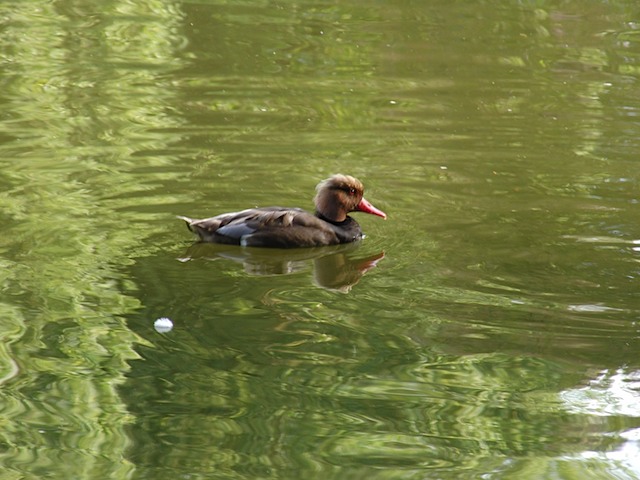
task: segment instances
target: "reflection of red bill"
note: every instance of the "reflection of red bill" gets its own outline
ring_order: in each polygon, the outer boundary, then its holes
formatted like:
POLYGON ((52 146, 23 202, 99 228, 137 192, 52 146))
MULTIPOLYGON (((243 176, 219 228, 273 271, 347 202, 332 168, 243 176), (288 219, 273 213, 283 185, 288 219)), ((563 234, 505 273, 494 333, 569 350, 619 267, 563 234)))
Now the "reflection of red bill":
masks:
POLYGON ((377 266, 377 265, 385 256, 384 252, 380 252, 380 253, 367 258, 358 260, 355 262, 357 266, 358 271, 359 271, 363 274, 367 272, 373 268, 377 266))

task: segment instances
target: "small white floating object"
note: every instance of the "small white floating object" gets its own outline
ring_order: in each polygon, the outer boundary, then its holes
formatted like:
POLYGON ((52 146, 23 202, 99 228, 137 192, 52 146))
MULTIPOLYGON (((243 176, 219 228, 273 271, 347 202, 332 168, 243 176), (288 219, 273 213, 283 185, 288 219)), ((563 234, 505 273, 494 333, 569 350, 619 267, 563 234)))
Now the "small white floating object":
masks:
POLYGON ((160 333, 166 333, 172 330, 173 326, 173 322, 168 318, 166 317, 162 317, 155 320, 154 325, 155 330, 160 333))

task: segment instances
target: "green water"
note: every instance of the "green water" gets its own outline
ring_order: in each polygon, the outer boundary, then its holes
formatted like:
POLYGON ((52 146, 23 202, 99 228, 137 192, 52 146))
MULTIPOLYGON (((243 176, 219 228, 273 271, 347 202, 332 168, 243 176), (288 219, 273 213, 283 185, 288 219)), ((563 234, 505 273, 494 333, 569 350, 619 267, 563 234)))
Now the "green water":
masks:
POLYGON ((160 479, 631 479, 640 477, 640 162, 640 13, 635 2, 226 2, 222 1, 52 2, 30 1, 0 3, 0 410, 0 479, 160 479), (291 253, 196 245, 176 215, 205 216, 255 206, 283 205, 311 208, 316 182, 341 171, 363 180, 368 200, 388 214, 388 220, 356 213, 367 236, 361 244, 291 253), (158 334, 153 322, 161 316, 173 320, 173 331, 158 334))

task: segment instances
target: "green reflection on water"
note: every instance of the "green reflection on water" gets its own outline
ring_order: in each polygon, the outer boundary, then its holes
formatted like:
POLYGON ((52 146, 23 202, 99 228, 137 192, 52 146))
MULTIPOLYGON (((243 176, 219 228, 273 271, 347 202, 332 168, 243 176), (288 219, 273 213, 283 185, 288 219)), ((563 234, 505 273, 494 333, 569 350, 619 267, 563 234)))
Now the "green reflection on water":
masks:
POLYGON ((94 478, 175 478, 181 476, 228 478, 514 478, 632 478, 636 472, 638 416, 632 401, 637 369, 637 163, 635 79, 639 62, 632 3, 537 5, 385 3, 372 5, 272 4, 225 2, 112 2, 100 6, 34 2, 2 6, 0 148, 1 270, 3 463, 15 476, 94 478), (368 237, 353 250, 262 258, 239 250, 194 253, 187 231, 172 218, 176 214, 204 215, 271 203, 309 207, 316 181, 340 170, 362 178, 369 198, 391 215, 386 223, 360 219, 368 237), (162 337, 152 330, 153 319, 170 315, 176 328, 162 337), (361 262, 378 258, 375 270, 361 262))
MULTIPOLYGON (((97 15, 94 6, 67 8, 52 3, 26 2, 0 7, 5 23, 0 48, 3 64, 1 179, 0 205, 3 217, 1 247, 3 254, 2 295, 1 302, 3 341, 1 356, 3 421, 2 460, 5 475, 23 478, 129 478, 136 468, 126 457, 132 442, 126 430, 133 420, 118 391, 138 354, 133 347, 142 340, 125 325, 124 316, 140 307, 139 299, 122 292, 120 266, 130 263, 139 239, 121 227, 123 220, 135 226, 136 214, 123 214, 117 210, 132 203, 120 201, 117 196, 147 190, 150 186, 131 181, 130 172, 144 164, 130 159, 132 153, 162 146, 170 137, 149 130, 161 120, 164 107, 156 102, 166 95, 164 87, 147 88, 158 73, 146 67, 127 65, 128 57, 154 59, 165 68, 173 63, 173 33, 167 33, 174 19, 169 9, 156 10, 150 2, 131 9, 130 15, 107 13, 97 15), (144 28, 137 28, 145 17, 144 28), (164 34, 171 42, 161 41, 164 34)), ((162 158, 153 164, 163 166, 162 158)))

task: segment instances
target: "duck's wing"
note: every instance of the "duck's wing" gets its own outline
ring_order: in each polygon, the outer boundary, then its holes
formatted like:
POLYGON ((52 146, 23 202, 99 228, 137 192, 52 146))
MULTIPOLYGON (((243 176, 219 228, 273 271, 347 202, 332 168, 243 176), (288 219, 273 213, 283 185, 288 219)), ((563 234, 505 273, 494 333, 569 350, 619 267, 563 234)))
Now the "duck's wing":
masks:
POLYGON ((270 207, 262 209, 254 209, 242 216, 228 219, 222 222, 216 233, 228 238, 232 238, 240 244, 246 246, 271 247, 289 248, 328 245, 338 243, 336 235, 330 225, 308 212, 297 208, 270 207))
POLYGON ((296 226, 314 227, 317 228, 321 226, 323 222, 314 215, 300 208, 267 207, 265 208, 257 208, 245 210, 234 214, 229 214, 220 220, 220 229, 235 226, 239 224, 244 224, 251 230, 256 231, 268 228, 288 228, 296 226))

